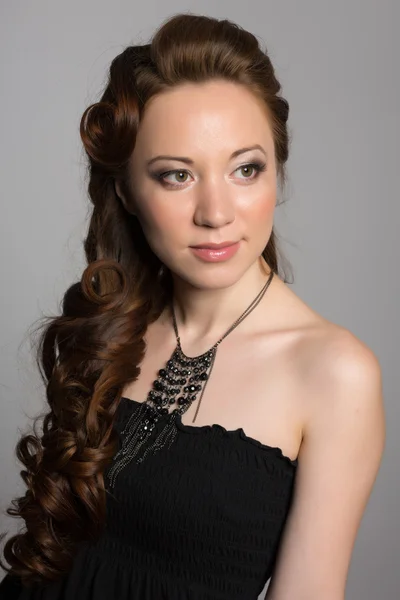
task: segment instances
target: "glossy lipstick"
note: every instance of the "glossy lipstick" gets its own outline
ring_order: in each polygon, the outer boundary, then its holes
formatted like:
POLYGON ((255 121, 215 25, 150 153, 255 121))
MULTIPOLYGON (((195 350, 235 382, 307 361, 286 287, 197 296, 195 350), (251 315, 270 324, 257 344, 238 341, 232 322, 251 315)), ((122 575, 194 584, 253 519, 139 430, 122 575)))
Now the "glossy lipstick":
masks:
POLYGON ((239 248, 240 242, 227 242, 222 244, 208 244, 203 246, 191 247, 194 254, 203 260, 207 262, 218 262, 226 260, 232 257, 236 253, 239 248))

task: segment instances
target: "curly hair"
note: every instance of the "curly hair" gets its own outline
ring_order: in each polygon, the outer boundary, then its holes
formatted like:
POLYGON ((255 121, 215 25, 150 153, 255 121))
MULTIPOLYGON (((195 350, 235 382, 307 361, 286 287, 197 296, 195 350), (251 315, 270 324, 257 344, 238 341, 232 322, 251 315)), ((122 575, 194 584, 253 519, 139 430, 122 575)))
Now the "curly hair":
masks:
MULTIPOLYGON (((126 182, 129 159, 135 147, 135 140, 143 111, 151 98, 185 82, 199 83, 218 78, 243 85, 264 102, 273 134, 278 179, 285 184, 285 165, 289 153, 288 103, 279 93, 281 88, 266 50, 261 48, 256 37, 231 21, 190 14, 177 14, 165 21, 156 32, 149 44, 126 47, 111 63, 106 86, 99 101, 87 107, 81 118, 80 133, 88 161, 88 193, 92 204, 90 220, 84 246, 87 264, 80 281, 69 287, 64 296, 60 316, 47 317, 41 333, 37 361, 44 382, 47 404, 41 432, 23 436, 17 444, 17 457, 24 467, 20 474, 27 488, 25 495, 14 500, 6 513, 23 520, 24 528, 5 543, 4 556, 10 567, 3 566, 9 572, 19 577, 25 585, 57 579, 70 570, 78 543, 99 535, 105 520, 106 493, 102 472, 115 453, 117 441, 113 421, 124 386, 138 377, 146 346, 144 338, 148 325, 157 319, 172 297, 172 276, 149 247, 137 219, 125 210, 115 190, 115 181, 126 182)), ((278 254, 276 234, 274 228, 262 255, 272 270, 278 273, 278 254)))

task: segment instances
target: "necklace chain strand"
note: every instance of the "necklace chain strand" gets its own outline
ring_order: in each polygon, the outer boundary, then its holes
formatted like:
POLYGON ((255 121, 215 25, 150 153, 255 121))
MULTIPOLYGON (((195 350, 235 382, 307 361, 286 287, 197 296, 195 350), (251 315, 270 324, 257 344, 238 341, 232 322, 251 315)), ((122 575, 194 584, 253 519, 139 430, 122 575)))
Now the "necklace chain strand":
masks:
POLYGON ((158 371, 158 375, 145 401, 139 404, 138 408, 133 411, 121 433, 121 445, 114 457, 107 475, 111 489, 114 487, 118 475, 133 459, 139 465, 149 454, 154 454, 165 446, 170 447, 176 438, 177 432, 176 420, 181 418, 201 392, 194 418, 192 422, 196 419, 204 392, 214 364, 218 346, 227 335, 240 324, 258 304, 267 290, 275 272, 271 271, 266 283, 248 307, 223 335, 209 350, 198 356, 189 357, 184 354, 180 341, 173 304, 171 303, 172 316, 177 345, 165 366, 158 371), (158 423, 163 421, 163 426, 150 445, 146 445, 158 423), (178 407, 169 412, 169 407, 176 403, 178 407))

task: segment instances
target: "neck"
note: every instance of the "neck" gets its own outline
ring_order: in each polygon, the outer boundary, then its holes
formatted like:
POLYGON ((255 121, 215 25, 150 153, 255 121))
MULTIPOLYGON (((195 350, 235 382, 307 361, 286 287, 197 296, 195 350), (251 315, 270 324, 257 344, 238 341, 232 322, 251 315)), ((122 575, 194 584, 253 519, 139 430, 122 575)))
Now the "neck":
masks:
MULTIPOLYGON (((240 280, 228 287, 215 289, 196 288, 185 281, 173 275, 174 285, 173 304, 179 336, 184 349, 202 345, 206 347, 214 345, 225 333, 250 305, 266 284, 271 271, 264 259, 260 258, 258 262, 243 275, 240 280)), ((247 326, 251 327, 250 311, 243 321, 247 321, 247 326)), ((168 309, 166 317, 172 324, 172 311, 168 309)), ((259 304, 253 309, 256 314, 259 304)), ((264 295, 260 302, 260 304, 264 301, 264 295)), ((245 326, 244 322, 239 326, 245 326)))

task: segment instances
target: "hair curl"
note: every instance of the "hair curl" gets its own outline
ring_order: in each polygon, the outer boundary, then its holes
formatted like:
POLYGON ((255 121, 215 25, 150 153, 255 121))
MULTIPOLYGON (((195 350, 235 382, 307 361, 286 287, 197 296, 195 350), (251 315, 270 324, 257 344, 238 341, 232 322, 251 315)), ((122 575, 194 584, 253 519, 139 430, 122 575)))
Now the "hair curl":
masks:
MULTIPOLYGON (((19 577, 25 585, 59 578, 70 569, 78 542, 98 536, 104 522, 106 493, 102 473, 116 450, 116 434, 113 428, 113 421, 124 385, 138 377, 145 350, 144 336, 148 325, 157 319, 172 296, 172 277, 148 245, 137 219, 125 210, 115 191, 115 181, 126 182, 128 161, 134 149, 137 130, 146 105, 151 98, 185 82, 199 83, 218 78, 244 85, 264 102, 272 127, 278 176, 284 185, 289 146, 287 123, 289 104, 279 93, 281 88, 266 50, 262 50, 255 36, 228 20, 179 13, 163 23, 149 44, 128 47, 112 61, 107 84, 99 101, 89 106, 81 117, 80 134, 88 159, 89 182, 88 193, 93 206, 84 247, 87 263, 80 282, 73 284, 64 294, 61 316, 48 318, 41 334, 37 361, 44 382, 49 412, 45 415, 41 435, 36 432, 22 437, 17 445, 17 457, 24 466, 21 475, 27 487, 25 495, 14 500, 7 513, 24 520, 24 530, 8 540, 4 548, 4 557, 11 567, 5 570, 19 577)), ((272 270, 278 273, 278 257, 276 235, 273 229, 263 256, 272 270)))

